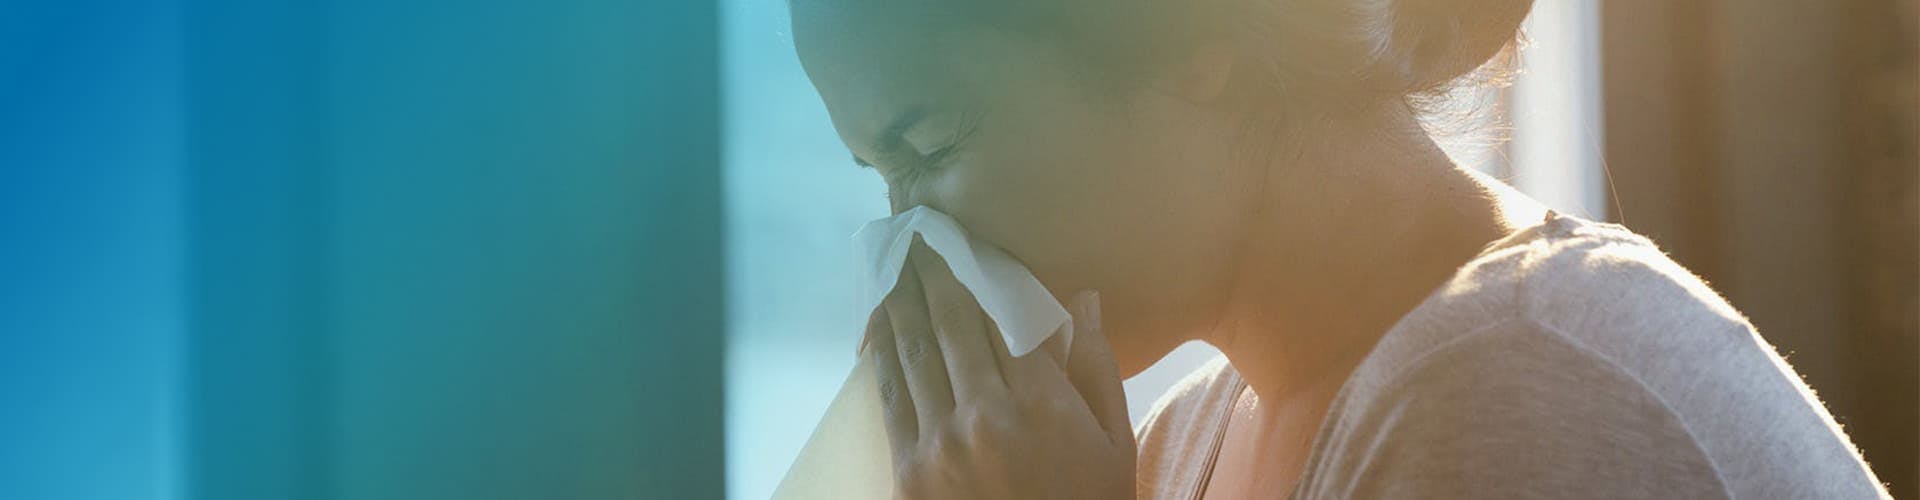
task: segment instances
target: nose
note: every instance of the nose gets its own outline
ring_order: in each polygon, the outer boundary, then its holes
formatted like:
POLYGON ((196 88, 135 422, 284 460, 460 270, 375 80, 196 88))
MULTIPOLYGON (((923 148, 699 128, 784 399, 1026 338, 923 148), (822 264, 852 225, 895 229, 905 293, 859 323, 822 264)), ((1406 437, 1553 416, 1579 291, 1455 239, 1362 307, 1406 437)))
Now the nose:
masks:
POLYGON ((887 194, 892 214, 897 215, 917 206, 925 205, 940 211, 941 207, 936 206, 929 200, 924 200, 922 196, 917 195, 911 187, 894 183, 889 181, 887 194))
POLYGON ((907 201, 908 196, 902 193, 899 187, 889 182, 887 196, 889 202, 892 215, 897 215, 913 207, 907 201))
MULTIPOLYGON (((948 206, 959 200, 943 194, 942 190, 938 188, 937 180, 929 179, 924 177, 917 179, 909 177, 887 180, 888 189, 887 194, 892 214, 897 215, 918 206, 924 206, 956 217, 960 216, 953 210, 961 207, 948 206)), ((962 207, 965 203, 956 203, 962 207)))

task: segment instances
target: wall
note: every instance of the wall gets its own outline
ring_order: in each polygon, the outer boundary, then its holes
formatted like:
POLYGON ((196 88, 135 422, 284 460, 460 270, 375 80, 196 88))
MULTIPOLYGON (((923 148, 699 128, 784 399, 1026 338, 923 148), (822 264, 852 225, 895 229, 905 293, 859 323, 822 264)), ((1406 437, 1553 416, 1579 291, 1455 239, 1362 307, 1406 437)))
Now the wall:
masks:
POLYGON ((1916 462, 1916 416, 1920 414, 1920 259, 1914 242, 1920 233, 1915 120, 1915 7, 1911 0, 1850 0, 1842 2, 1744 1, 1661 2, 1617 0, 1603 6, 1607 154, 1620 202, 1614 216, 1660 243, 1679 261, 1703 276, 1748 316, 1819 394, 1898 498, 1920 496, 1920 462, 1916 462))

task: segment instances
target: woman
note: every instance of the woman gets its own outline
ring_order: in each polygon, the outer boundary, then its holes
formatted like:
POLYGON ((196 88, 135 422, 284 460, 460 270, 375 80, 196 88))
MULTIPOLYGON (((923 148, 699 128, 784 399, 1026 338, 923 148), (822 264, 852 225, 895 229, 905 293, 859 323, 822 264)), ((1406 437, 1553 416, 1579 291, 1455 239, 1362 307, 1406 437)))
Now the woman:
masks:
POLYGON ((932 254, 917 246, 902 285, 873 316, 863 354, 880 379, 899 495, 917 498, 1210 498, 1487 497, 1860 498, 1886 495, 1828 413, 1738 312, 1650 243, 1623 228, 1551 213, 1521 194, 1451 164, 1420 123, 1420 108, 1452 85, 1489 78, 1487 62, 1508 56, 1529 0, 921 0, 793 0, 793 35, 801 60, 856 161, 885 177, 895 212, 923 204, 951 215, 971 232, 1019 257, 1064 303, 1077 290, 1097 290, 1102 314, 1079 322, 1100 325, 1076 335, 1067 367, 1046 356, 1010 357, 973 301, 932 254), (1127 424, 1119 383, 1188 339, 1219 347, 1226 358, 1187 377, 1135 428, 1127 424))

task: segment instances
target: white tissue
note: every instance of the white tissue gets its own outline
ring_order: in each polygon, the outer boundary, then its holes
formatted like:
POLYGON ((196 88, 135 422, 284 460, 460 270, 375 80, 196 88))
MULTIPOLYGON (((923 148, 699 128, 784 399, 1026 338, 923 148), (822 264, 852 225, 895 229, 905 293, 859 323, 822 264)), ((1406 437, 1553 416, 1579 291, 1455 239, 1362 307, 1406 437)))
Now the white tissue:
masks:
POLYGON ((952 217, 930 208, 918 206, 897 215, 869 222, 853 235, 861 290, 859 311, 861 319, 872 313, 897 284, 915 234, 944 259, 957 279, 978 301, 982 309, 1000 330, 1012 355, 1024 356, 1037 348, 1052 335, 1062 335, 1063 348, 1071 345, 1073 326, 1070 314, 1027 269, 1012 257, 993 245, 971 239, 952 217))

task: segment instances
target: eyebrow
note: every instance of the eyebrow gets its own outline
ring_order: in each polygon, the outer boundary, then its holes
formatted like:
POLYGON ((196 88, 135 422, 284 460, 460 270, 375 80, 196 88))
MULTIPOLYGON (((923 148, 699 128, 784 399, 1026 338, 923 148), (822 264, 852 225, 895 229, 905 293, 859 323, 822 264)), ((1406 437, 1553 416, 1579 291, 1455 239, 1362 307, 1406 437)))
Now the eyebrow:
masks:
MULTIPOLYGON (((873 138, 873 142, 883 156, 891 156, 904 141, 903 135, 924 120, 928 114, 927 108, 923 106, 916 106, 897 116, 873 138)), ((855 153, 854 161, 861 166, 872 167, 871 163, 863 160, 855 153)))

